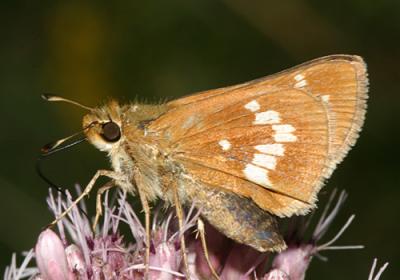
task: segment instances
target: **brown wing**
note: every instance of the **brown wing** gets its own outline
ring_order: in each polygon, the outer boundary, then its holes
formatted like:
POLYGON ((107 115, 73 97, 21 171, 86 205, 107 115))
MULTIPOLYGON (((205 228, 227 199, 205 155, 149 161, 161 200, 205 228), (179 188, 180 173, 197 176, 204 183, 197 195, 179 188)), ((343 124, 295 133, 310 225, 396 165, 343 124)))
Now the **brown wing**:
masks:
POLYGON ((273 76, 240 85, 207 92, 177 100, 168 104, 170 110, 163 116, 151 124, 149 128, 169 141, 174 151, 174 158, 185 166, 188 174, 198 181, 213 186, 222 188, 251 198, 262 208, 277 215, 284 216, 303 213, 313 205, 324 178, 328 176, 337 162, 341 160, 355 139, 361 126, 365 108, 365 95, 366 77, 362 62, 358 57, 336 56, 320 59, 273 76))
POLYGON ((299 88, 306 91, 310 94, 319 98, 328 104, 330 119, 335 121, 330 125, 333 130, 332 143, 333 147, 331 156, 332 164, 340 163, 357 139, 365 118, 368 86, 368 81, 366 69, 366 65, 361 57, 348 55, 333 55, 325 57, 319 58, 276 74, 242 84, 215 90, 207 91, 176 100, 169 103, 170 108, 177 108, 215 97, 216 96, 229 94, 233 91, 247 90, 253 88, 263 88, 267 90, 281 88, 299 88))

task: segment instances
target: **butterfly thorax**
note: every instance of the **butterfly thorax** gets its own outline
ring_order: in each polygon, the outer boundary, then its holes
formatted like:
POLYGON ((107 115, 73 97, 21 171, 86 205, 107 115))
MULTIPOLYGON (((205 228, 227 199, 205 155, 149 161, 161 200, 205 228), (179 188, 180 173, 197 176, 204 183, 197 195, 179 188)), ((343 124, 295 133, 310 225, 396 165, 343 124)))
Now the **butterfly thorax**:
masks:
POLYGON ((116 101, 112 101, 107 104, 94 110, 89 114, 84 117, 83 124, 89 142, 102 151, 107 152, 112 166, 115 171, 121 175, 121 179, 116 182, 123 189, 132 193, 136 193, 137 180, 139 180, 143 190, 146 195, 150 202, 158 197, 164 198, 165 192, 163 188, 163 174, 166 173, 165 159, 168 153, 163 144, 163 140, 156 135, 148 132, 147 128, 150 123, 165 112, 165 105, 154 105, 132 104, 121 106, 116 101), (113 132, 107 132, 109 126, 114 126, 119 129, 120 135, 113 135, 113 132))

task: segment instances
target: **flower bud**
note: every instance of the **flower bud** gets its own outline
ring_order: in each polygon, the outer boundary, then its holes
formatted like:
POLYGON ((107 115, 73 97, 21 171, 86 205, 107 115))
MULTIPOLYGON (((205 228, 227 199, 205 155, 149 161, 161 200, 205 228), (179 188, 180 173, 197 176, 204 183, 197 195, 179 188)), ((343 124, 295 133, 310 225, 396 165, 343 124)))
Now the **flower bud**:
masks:
POLYGON ((40 272, 43 279, 50 280, 74 280, 75 278, 72 272, 70 271, 67 260, 64 247, 61 240, 54 232, 49 229, 47 229, 40 234, 37 242, 35 248, 35 252, 37 264, 40 272))

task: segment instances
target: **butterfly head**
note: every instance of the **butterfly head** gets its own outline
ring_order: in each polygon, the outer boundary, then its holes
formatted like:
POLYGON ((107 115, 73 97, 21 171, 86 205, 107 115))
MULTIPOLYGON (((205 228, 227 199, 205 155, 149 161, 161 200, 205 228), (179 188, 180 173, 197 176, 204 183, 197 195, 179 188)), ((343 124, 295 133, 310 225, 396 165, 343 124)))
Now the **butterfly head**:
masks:
POLYGON ((87 140, 101 151, 109 152, 115 147, 119 144, 122 138, 122 132, 121 109, 118 103, 112 100, 105 105, 91 110, 90 113, 86 114, 83 119, 83 129, 86 136, 87 140))

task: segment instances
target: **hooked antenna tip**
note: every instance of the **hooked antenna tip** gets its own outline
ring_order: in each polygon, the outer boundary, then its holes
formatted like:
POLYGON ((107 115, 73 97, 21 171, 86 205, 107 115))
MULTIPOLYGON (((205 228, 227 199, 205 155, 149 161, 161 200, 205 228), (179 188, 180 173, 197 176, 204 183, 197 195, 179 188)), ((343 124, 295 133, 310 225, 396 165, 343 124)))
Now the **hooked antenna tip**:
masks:
POLYGON ((54 95, 43 93, 45 94, 41 94, 41 98, 45 100, 45 101, 49 101, 53 96, 54 95))
POLYGON ((52 142, 50 143, 48 143, 41 148, 41 152, 42 154, 46 154, 54 148, 54 146, 58 143, 52 142))
POLYGON ((81 104, 75 101, 61 97, 56 95, 46 93, 42 93, 44 94, 41 94, 42 99, 43 99, 46 101, 52 102, 55 101, 67 102, 68 103, 73 104, 82 108, 90 111, 94 109, 87 106, 81 104))
POLYGON ((53 94, 46 93, 42 93, 44 94, 41 94, 41 98, 45 100, 46 101, 64 101, 64 98, 62 98, 53 94))

